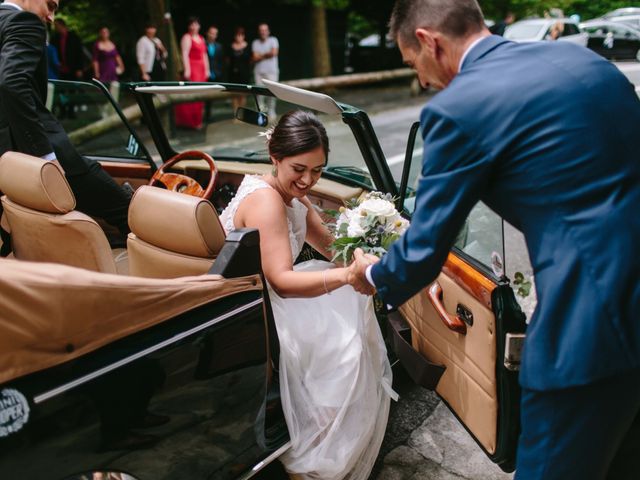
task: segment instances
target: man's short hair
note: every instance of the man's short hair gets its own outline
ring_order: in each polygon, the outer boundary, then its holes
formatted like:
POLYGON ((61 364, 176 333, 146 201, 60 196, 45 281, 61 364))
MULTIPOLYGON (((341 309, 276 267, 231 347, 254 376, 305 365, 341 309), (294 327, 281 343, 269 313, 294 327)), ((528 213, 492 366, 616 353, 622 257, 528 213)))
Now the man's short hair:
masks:
POLYGON ((418 45, 414 33, 417 28, 424 28, 438 31, 453 38, 463 38, 480 31, 485 27, 483 15, 477 0, 396 0, 389 24, 391 36, 395 39, 401 38, 405 44, 418 45))

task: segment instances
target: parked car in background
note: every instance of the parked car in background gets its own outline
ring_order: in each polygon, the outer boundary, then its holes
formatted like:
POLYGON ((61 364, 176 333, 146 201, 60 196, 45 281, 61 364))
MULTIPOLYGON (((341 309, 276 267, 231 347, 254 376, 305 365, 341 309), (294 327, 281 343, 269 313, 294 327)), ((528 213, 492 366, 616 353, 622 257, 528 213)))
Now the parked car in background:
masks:
POLYGON ((543 18, 541 19, 531 19, 519 21, 512 24, 505 30, 504 37, 507 39, 518 42, 525 42, 551 40, 567 41, 587 47, 588 35, 580 31, 578 24, 574 20, 567 18, 543 18))
POLYGON ((635 59, 640 61, 640 31, 625 24, 613 22, 603 19, 590 20, 580 24, 581 29, 588 34, 588 47, 606 58, 614 60, 629 59, 635 59))
POLYGON ((640 14, 635 15, 630 15, 610 17, 605 17, 606 20, 613 22, 625 24, 637 29, 640 29, 640 14))
POLYGON ((384 45, 380 44, 380 34, 372 34, 360 39, 350 36, 347 46, 345 69, 346 73, 386 70, 404 67, 400 52, 394 40, 388 37, 385 40, 384 45))
POLYGON ((608 18, 633 15, 640 15, 640 7, 628 7, 624 8, 620 8, 607 13, 602 17, 608 18))

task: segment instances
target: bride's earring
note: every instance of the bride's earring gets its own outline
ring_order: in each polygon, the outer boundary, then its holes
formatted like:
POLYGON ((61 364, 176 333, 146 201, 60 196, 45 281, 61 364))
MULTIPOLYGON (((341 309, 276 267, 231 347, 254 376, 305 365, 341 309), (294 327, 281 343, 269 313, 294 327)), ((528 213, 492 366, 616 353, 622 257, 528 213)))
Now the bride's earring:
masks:
POLYGON ((273 177, 277 177, 277 172, 278 174, 277 168, 276 164, 275 166, 274 164, 271 171, 271 173, 273 177))

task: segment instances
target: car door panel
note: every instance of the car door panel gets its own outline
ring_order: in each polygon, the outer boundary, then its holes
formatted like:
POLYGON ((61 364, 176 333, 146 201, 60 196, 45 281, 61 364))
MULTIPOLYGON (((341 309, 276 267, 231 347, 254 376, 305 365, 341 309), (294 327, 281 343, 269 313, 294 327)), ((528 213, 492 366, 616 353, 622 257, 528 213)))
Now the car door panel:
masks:
MULTIPOLYGON (((503 220, 480 201, 472 208, 438 277, 389 316, 394 349, 413 380, 426 388, 434 390, 491 459, 506 471, 513 471, 519 426, 519 405, 520 391, 517 379, 517 371, 509 370, 504 362, 507 333, 522 333, 525 329, 524 315, 516 301, 508 280, 503 274, 505 246, 503 220)), ((413 124, 410 135, 400 190, 403 194, 397 201, 407 215, 411 215, 415 206, 415 186, 420 174, 422 137, 416 134, 417 124, 413 124)))
MULTIPOLYGON (((428 360, 436 364, 444 365, 446 369, 436 388, 436 392, 442 397, 488 452, 494 454, 496 449, 497 400, 495 366, 496 362, 496 340, 495 317, 485 298, 480 300, 456 283, 456 278, 443 272, 436 281, 442 288, 442 299, 447 312, 456 312, 457 306, 462 304, 473 316, 473 325, 467 325, 466 334, 454 332, 445 325, 429 298, 429 286, 402 306, 400 310, 412 328, 412 346, 428 360)), ((481 279, 483 292, 490 294, 495 286, 487 279, 481 279)), ((453 265, 462 261, 452 255, 447 262, 453 265)))

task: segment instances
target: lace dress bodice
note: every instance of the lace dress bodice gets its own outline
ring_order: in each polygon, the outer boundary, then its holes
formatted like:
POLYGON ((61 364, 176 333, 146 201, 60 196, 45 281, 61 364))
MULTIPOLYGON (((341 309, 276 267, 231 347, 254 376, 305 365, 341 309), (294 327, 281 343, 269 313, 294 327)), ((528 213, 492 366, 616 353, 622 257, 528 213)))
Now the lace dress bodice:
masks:
MULTIPOLYGON (((292 256, 294 260, 298 257, 304 245, 307 227, 306 223, 307 207, 301 202, 295 198, 291 200, 291 205, 286 205, 286 210, 290 245, 292 256)), ((238 189, 235 196, 222 213, 220 217, 221 224, 227 233, 236 229, 234 221, 235 215, 240 204, 246 197, 255 191, 262 188, 272 188, 268 183, 259 176, 251 175, 246 175, 243 180, 238 189)))

